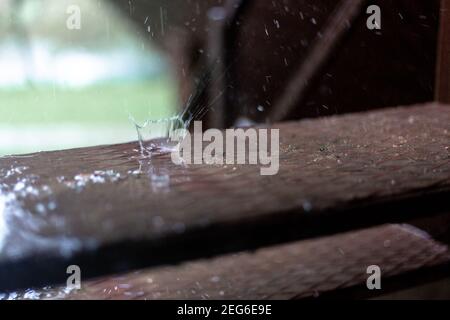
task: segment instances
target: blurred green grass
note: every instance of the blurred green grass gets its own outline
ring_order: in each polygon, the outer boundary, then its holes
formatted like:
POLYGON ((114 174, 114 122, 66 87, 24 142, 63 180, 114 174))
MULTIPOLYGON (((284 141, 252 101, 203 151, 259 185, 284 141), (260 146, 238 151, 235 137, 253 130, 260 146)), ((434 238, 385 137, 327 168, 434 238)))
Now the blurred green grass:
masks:
POLYGON ((177 97, 173 82, 169 78, 159 77, 153 80, 104 83, 83 88, 66 90, 49 86, 40 86, 15 89, 0 89, 0 155, 27 153, 31 152, 123 142, 137 139, 135 128, 129 118, 131 115, 139 124, 148 119, 157 119, 169 117, 176 113, 177 97))
POLYGON ((149 118, 159 118, 173 115, 177 103, 172 84, 168 79, 157 79, 144 81, 136 81, 125 83, 113 83, 90 86, 85 88, 67 90, 45 86, 33 87, 11 90, 0 90, 0 125, 24 125, 32 123, 46 124, 63 123, 91 124, 95 123, 114 124, 129 124, 128 115, 132 115, 137 121, 143 121, 149 118))
MULTIPOLYGON (((33 82, 29 85, 18 87, 0 87, 0 155, 32 152, 128 141, 138 139, 135 129, 129 118, 130 114, 139 124, 148 119, 158 119, 171 116, 177 111, 178 101, 174 81, 170 77, 165 59, 145 34, 137 32, 136 27, 126 16, 128 12, 119 12, 109 1, 71 0, 26 0, 21 2, 7 1, 0 11, 0 49, 7 53, 11 46, 24 53, 22 60, 32 58, 32 53, 39 49, 47 54, 33 55, 34 66, 39 65, 46 67, 49 74, 54 73, 56 63, 71 53, 89 55, 103 59, 108 68, 112 65, 108 61, 118 59, 117 55, 122 55, 122 64, 127 66, 126 72, 112 68, 110 77, 98 80, 85 87, 66 89, 39 81, 30 76, 33 82), (82 13, 82 29, 74 31, 66 28, 67 6, 74 4, 80 6, 82 13), (47 55, 55 60, 47 60, 47 55)), ((70 79, 79 75, 68 67, 65 76, 70 79)), ((80 66, 77 70, 89 73, 90 69, 80 66)))

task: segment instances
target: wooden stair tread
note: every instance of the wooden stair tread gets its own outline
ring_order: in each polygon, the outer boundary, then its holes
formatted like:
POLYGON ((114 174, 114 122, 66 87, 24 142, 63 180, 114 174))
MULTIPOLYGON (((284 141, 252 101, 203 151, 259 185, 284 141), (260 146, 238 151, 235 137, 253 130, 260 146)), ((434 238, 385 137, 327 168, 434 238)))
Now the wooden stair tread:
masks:
POLYGON ((291 243, 244 253, 230 254, 216 258, 184 263, 178 266, 162 267, 138 271, 101 278, 82 283, 82 289, 68 292, 62 287, 23 291, 14 293, 14 299, 151 299, 296 299, 321 297, 339 290, 348 290, 352 287, 358 293, 357 297, 372 297, 389 291, 398 275, 412 273, 421 269, 431 273, 434 268, 443 265, 449 266, 450 254, 448 247, 433 240, 420 230, 408 225, 384 225, 367 229, 322 238, 291 243), (382 291, 371 291, 366 288, 367 268, 375 264, 381 268, 382 291))
POLYGON ((280 172, 274 176, 260 176, 258 166, 220 166, 200 165, 183 167, 173 165, 168 154, 156 157, 149 162, 140 160, 137 143, 39 153, 32 155, 0 158, 0 289, 43 284, 66 279, 65 265, 79 264, 87 277, 170 263, 320 236, 387 222, 406 221, 420 215, 429 215, 450 211, 450 106, 430 104, 273 125, 280 130, 280 172), (105 183, 94 183, 87 178, 100 169, 105 183), (56 207, 41 214, 40 204, 56 207), (77 189, 75 177, 80 176, 85 185, 77 189), (162 185, 159 177, 164 177, 167 183, 162 185), (132 174, 140 167, 142 174, 132 174))

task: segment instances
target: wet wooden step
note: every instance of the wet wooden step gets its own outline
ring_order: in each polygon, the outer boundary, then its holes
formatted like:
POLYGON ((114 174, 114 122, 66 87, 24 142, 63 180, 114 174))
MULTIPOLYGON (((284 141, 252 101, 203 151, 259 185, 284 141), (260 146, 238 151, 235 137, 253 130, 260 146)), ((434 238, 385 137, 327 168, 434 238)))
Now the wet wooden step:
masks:
POLYGON ((337 235, 259 249, 255 252, 242 252, 209 259, 183 263, 178 266, 159 267, 109 276, 83 282, 81 290, 68 291, 65 287, 54 287, 21 291, 4 295, 4 299, 146 299, 150 300, 157 299, 279 299, 330 298, 338 295, 341 299, 345 297, 367 298, 381 295, 432 280, 440 279, 445 275, 444 268, 449 268, 450 254, 448 247, 433 240, 425 232, 409 225, 384 225, 363 230, 354 231, 337 235), (368 290, 366 280, 371 275, 367 273, 369 266, 379 266, 381 273, 381 290, 368 290))
POLYGON ((407 221, 421 215, 431 215, 450 211, 450 107, 431 104, 274 125, 280 129, 280 172, 274 176, 261 176, 258 166, 215 166, 209 165, 175 166, 167 154, 154 157, 150 160, 141 158, 137 143, 49 152, 0 159, 0 290, 66 281, 66 266, 78 264, 86 277, 178 262, 336 233, 388 222, 407 221))

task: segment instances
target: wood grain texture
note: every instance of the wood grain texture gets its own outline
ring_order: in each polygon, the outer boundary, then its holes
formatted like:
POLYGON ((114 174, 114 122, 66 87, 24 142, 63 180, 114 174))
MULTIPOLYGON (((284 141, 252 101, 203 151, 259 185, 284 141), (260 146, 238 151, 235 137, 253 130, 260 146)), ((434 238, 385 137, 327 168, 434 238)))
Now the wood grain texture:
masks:
MULTIPOLYGON (((356 291, 357 297, 372 297, 387 293, 397 286, 396 276, 404 274, 410 275, 419 270, 426 270, 428 274, 435 271, 437 266, 449 266, 450 254, 447 247, 434 241, 424 232, 408 225, 385 225, 364 230, 261 249, 254 252, 231 254, 216 258, 184 263, 178 266, 174 266, 143 270, 82 282, 82 289, 68 292, 62 287, 38 289, 12 293, 3 297, 17 299, 135 299, 204 299, 295 299, 328 297, 329 293, 338 294, 340 298, 346 297, 351 288, 353 297, 356 291), (382 291, 367 291, 366 282, 368 276, 367 268, 372 265, 380 266, 382 274, 382 291)), ((408 285, 415 284, 410 276, 408 285)))
POLYGON ((0 290, 65 281, 67 264, 79 264, 87 277, 198 258, 324 235, 387 222, 406 221, 415 217, 450 211, 450 107, 432 104, 275 125, 280 129, 281 149, 279 175, 261 177, 257 166, 174 166, 168 154, 140 160, 136 143, 52 152, 0 159, 1 204, 0 209, 0 290))

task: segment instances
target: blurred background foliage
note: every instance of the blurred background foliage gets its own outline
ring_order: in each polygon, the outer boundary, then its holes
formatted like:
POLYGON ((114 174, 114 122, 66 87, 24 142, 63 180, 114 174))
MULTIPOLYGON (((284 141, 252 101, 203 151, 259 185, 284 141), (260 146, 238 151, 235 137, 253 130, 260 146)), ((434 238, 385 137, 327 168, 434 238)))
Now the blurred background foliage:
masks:
POLYGON ((137 139, 134 127, 129 118, 130 114, 139 122, 174 115, 178 101, 174 83, 169 74, 168 65, 161 54, 151 46, 149 41, 138 37, 136 31, 129 21, 104 0, 0 0, 0 155, 123 142, 137 139), (81 30, 69 30, 66 26, 68 5, 79 5, 81 12, 81 30))

